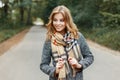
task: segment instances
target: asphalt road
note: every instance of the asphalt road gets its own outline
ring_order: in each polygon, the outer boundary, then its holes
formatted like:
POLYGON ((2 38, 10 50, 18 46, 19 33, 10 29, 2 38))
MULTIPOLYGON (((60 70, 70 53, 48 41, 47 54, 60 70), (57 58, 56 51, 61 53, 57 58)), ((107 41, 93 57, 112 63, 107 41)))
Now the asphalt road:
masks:
MULTIPOLYGON (((46 29, 44 27, 40 26, 33 26, 20 43, 14 46, 6 52, 1 56, 0 57, 0 80, 48 80, 48 76, 42 72, 41 71, 39 68, 39 66, 41 58, 41 54, 43 45, 45 38, 46 29)), ((89 45, 91 50, 92 51, 95 58, 95 60, 93 64, 88 68, 85 70, 84 71, 84 80, 120 80, 120 55, 114 55, 107 51, 106 51, 103 49, 96 47, 93 45, 89 45)))

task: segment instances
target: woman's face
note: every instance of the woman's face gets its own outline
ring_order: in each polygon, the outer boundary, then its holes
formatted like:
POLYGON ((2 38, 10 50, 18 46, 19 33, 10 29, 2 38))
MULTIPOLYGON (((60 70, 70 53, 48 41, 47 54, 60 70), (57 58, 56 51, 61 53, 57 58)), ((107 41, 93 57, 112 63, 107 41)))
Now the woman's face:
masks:
POLYGON ((60 13, 58 13, 54 15, 53 20, 53 25, 56 31, 62 34, 65 34, 65 27, 66 27, 64 18, 62 14, 60 13))

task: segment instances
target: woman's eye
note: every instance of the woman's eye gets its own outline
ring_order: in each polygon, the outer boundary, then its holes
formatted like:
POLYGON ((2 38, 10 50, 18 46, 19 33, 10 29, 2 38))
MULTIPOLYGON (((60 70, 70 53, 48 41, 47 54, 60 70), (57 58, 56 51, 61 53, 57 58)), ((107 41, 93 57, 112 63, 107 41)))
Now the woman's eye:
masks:
POLYGON ((57 19, 53 19, 53 21, 57 21, 57 19))
POLYGON ((54 22, 61 21, 59 22, 64 22, 64 19, 53 19, 54 22))
POLYGON ((59 21, 64 22, 64 20, 62 19, 59 21))

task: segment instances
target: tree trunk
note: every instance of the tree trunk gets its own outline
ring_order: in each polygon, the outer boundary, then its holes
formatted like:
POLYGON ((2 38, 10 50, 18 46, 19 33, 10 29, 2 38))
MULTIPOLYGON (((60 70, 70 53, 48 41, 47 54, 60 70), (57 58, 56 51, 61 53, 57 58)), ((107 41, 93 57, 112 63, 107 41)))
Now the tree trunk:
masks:
MULTIPOLYGON (((20 22, 23 23, 24 21, 24 7, 22 6, 20 6, 20 22)), ((23 2, 23 0, 20 0, 21 5, 23 2)))
POLYGON ((26 25, 27 23, 27 25, 31 25, 32 23, 31 14, 32 4, 31 6, 32 2, 29 6, 27 13, 28 14, 27 19, 26 25))
POLYGON ((8 14, 8 10, 9 6, 8 8, 8 2, 6 2, 4 8, 3 6, 4 10, 4 17, 7 18, 8 14))
POLYGON ((20 9, 20 22, 23 23, 24 21, 24 7, 21 6, 20 9))

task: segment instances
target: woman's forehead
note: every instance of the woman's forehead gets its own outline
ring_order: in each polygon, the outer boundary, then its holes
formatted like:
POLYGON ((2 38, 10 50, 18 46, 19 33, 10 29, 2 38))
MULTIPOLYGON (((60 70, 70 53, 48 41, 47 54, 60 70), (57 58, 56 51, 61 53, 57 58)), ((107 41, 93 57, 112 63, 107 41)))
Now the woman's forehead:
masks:
POLYGON ((53 18, 60 18, 64 19, 64 17, 62 13, 57 13, 53 15, 53 18))

